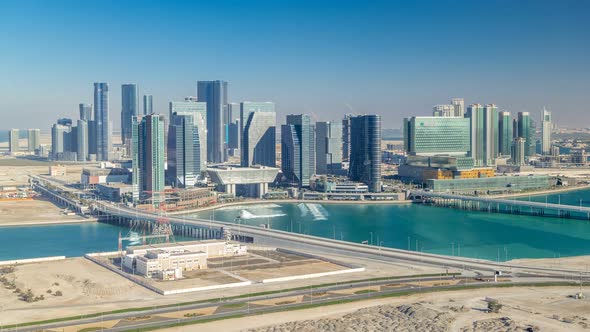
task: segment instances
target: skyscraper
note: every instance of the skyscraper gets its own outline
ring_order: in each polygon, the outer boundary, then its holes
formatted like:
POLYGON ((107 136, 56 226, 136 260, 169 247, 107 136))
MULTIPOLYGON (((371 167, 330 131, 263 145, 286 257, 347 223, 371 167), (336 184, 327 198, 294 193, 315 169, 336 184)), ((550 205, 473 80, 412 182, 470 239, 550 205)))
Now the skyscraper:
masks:
POLYGON ((123 84, 121 87, 121 100, 122 104, 121 115, 121 135, 122 143, 129 147, 130 142, 132 138, 132 118, 139 116, 139 110, 138 89, 136 84, 123 84))
POLYGON ((246 121, 243 132, 241 155, 241 166, 246 167, 254 165, 261 165, 275 167, 276 163, 276 113, 273 111, 256 111, 250 112, 246 121))
POLYGON ((517 136, 525 139, 524 147, 524 151, 525 157, 533 156, 535 153, 534 130, 533 130, 529 112, 518 112, 517 129, 517 136))
POLYGON ((552 114, 544 108, 542 113, 542 117, 541 121, 542 125, 541 130, 541 134, 542 154, 547 155, 551 153, 551 142, 552 120, 552 114))
POLYGON ((297 183, 299 187, 307 187, 310 183, 310 179, 315 173, 315 135, 313 126, 309 115, 288 115, 286 124, 281 126, 281 150, 282 170, 285 177, 292 183, 297 183))
POLYGON ((88 132, 88 123, 83 120, 77 120, 76 135, 77 160, 80 161, 86 161, 88 158, 88 145, 89 141, 88 132))
POLYGON ((19 129, 11 129, 9 132, 9 151, 12 155, 13 154, 19 151, 20 148, 19 143, 19 129))
POLYGON ((470 119, 471 129, 470 139, 471 141, 471 151, 470 156, 473 157, 476 166, 493 166, 498 153, 498 116, 497 107, 492 104, 486 105, 485 107, 479 104, 471 104, 468 108, 465 116, 470 119))
POLYGON ((343 135, 342 130, 342 124, 334 122, 316 122, 316 174, 334 174, 342 169, 342 139, 343 135))
POLYGON ((221 163, 226 161, 226 147, 224 121, 224 111, 226 108, 228 96, 227 90, 228 86, 227 81, 197 81, 197 96, 198 100, 207 103, 207 161, 213 163, 221 163))
POLYGON ((94 125, 96 129, 96 158, 100 161, 108 161, 111 148, 111 135, 109 113, 109 97, 108 93, 109 89, 107 83, 94 83, 94 125))
POLYGON ((172 119, 174 112, 178 115, 189 115, 193 117, 192 122, 196 128, 196 132, 198 136, 199 146, 198 161, 198 165, 200 172, 204 172, 206 169, 207 155, 207 104, 204 102, 200 102, 194 97, 186 97, 184 101, 173 101, 169 103, 170 119, 172 119))
POLYGON ((69 139, 69 134, 71 130, 71 126, 65 126, 57 123, 52 126, 51 137, 52 135, 52 160, 61 160, 61 154, 70 151, 70 145, 68 141, 69 139))
POLYGON ((351 122, 351 118, 354 116, 350 114, 346 114, 348 115, 345 115, 342 121, 342 154, 342 158, 343 162, 347 162, 349 161, 350 153, 350 143, 351 139, 350 132, 351 122))
POLYGON ((79 117, 81 120, 88 121, 92 120, 92 113, 93 109, 92 104, 88 104, 80 103, 79 106, 79 117))
POLYGON ((443 104, 441 105, 437 105, 433 106, 433 116, 438 117, 450 117, 455 116, 455 105, 443 104))
POLYGON ((353 137, 351 144, 351 149, 349 175, 353 181, 360 181, 368 185, 370 192, 381 192, 381 119, 379 115, 362 115, 351 118, 351 137, 353 137))
MULTIPOLYGON (((229 132, 233 129, 231 128, 236 129, 235 124, 237 118, 239 118, 240 107, 240 103, 228 103, 224 108, 224 122, 226 149, 231 150, 239 149, 239 141, 234 140, 230 140, 230 136, 234 134, 234 133, 229 132)), ((239 129, 235 134, 235 139, 239 134, 239 129)))
POLYGON ((165 119, 163 115, 150 114, 144 116, 139 123, 137 117, 133 118, 132 135, 132 164, 133 170, 132 174, 133 198, 135 203, 149 199, 155 207, 165 200, 164 191, 165 184, 164 155, 164 127, 165 119))
POLYGON ((40 146, 40 129, 28 129, 27 137, 28 141, 28 151, 30 152, 34 152, 38 150, 40 146))
POLYGON ((499 135, 498 145, 499 149, 499 154, 505 156, 511 155, 511 148, 513 141, 514 137, 513 130, 513 121, 510 112, 500 112, 499 115, 498 129, 499 135))
POLYGON ((514 142, 512 146, 512 150, 511 159, 513 164, 519 166, 525 165, 525 152, 526 148, 525 146, 526 142, 526 138, 518 137, 514 139, 514 142))
POLYGON ((465 112, 464 99, 462 98, 453 98, 451 101, 451 105, 453 106, 454 110, 454 116, 459 117, 463 117, 465 112))
MULTIPOLYGON (((204 169, 205 165, 204 161, 205 155, 201 153, 201 143, 199 133, 199 125, 194 123, 195 119, 200 120, 200 128, 204 128, 204 123, 200 114, 196 113, 180 113, 174 112, 171 117, 168 135, 168 178, 170 183, 176 187, 190 187, 195 185, 204 169)), ((205 134, 204 129, 200 133, 205 134)))
POLYGON ((152 114, 154 113, 153 106, 153 96, 151 95, 144 95, 143 98, 143 115, 147 115, 152 114))

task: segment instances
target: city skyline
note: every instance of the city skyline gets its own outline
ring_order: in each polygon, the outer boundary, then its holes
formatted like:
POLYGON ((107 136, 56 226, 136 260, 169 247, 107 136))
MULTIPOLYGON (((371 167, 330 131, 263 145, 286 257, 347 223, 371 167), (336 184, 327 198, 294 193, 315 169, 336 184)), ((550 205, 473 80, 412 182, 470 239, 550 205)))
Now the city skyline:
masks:
MULTIPOLYGON (((290 113, 308 113, 316 121, 337 120, 342 113, 381 114, 384 128, 401 128, 402 118, 425 112, 450 97, 463 97, 467 105, 476 102, 497 104, 500 111, 520 112, 527 111, 536 119, 543 106, 555 112, 554 121, 562 125, 579 127, 590 120, 584 96, 590 68, 585 60, 590 52, 585 42, 590 30, 582 15, 589 8, 587 3, 524 2, 509 5, 492 2, 486 4, 455 1, 430 3, 428 7, 417 4, 373 3, 368 6, 357 2, 312 4, 307 2, 280 4, 256 2, 250 6, 206 4, 197 5, 177 2, 167 5, 151 2, 149 6, 140 6, 137 17, 123 17, 133 4, 110 3, 105 6, 72 3, 2 2, 0 28, 15 32, 5 42, 5 51, 0 57, 0 68, 8 79, 0 85, 6 94, 0 102, 0 112, 5 118, 2 129, 29 127, 49 128, 55 116, 75 118, 78 103, 92 103, 92 96, 87 87, 92 82, 107 82, 111 87, 110 106, 115 111, 121 103, 118 86, 128 82, 137 82, 140 95, 154 95, 154 112, 165 114, 168 102, 195 94, 197 80, 220 79, 230 82, 231 98, 227 101, 259 100, 276 102, 279 119, 290 113), (475 26, 467 30, 461 20, 432 20, 441 16, 466 18, 473 15, 495 17, 495 27, 475 26), (201 28, 222 15, 247 28, 236 31, 235 26, 222 27, 212 32, 201 28), (92 23, 79 19, 88 11, 104 22, 104 32, 94 32, 92 23), (156 12, 166 14, 151 27, 138 18, 156 12), (236 56, 227 45, 241 48, 247 56, 236 56), (26 12, 31 19, 26 24, 16 19, 26 12), (148 52, 147 45, 173 52, 148 52), (373 82, 365 89, 357 88, 360 81, 373 82), (71 48, 85 46, 74 58, 71 48), (186 21, 187 13, 196 14, 198 19, 186 21), (189 39, 201 41, 191 46, 183 41, 189 39), (424 21, 437 21, 436 29, 430 24, 424 21), (440 77, 445 77, 446 84, 440 85, 440 77), (52 90, 44 89, 51 82, 52 90)), ((119 119, 113 116, 113 128, 120 128, 119 119)))

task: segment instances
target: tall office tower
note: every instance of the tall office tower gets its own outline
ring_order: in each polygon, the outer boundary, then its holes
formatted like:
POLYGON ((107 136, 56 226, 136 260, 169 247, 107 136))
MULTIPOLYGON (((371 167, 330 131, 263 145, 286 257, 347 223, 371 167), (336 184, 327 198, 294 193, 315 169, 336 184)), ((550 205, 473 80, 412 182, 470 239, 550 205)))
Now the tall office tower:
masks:
POLYGON ((453 98, 451 101, 451 105, 453 105, 454 111, 454 116, 460 117, 464 117, 465 109, 464 103, 464 99, 462 98, 453 98))
POLYGON ((213 163, 221 163, 226 161, 226 146, 224 120, 224 111, 226 108, 228 96, 228 86, 227 81, 197 81, 197 99, 207 103, 207 161, 213 163))
POLYGON ((133 170, 132 175, 133 197, 135 203, 146 200, 151 200, 152 204, 157 207, 165 200, 164 191, 165 184, 164 155, 164 129, 165 117, 162 115, 150 114, 144 116, 139 123, 137 117, 134 118, 132 128, 132 166, 133 170))
POLYGON ((239 119, 234 119, 234 121, 231 121, 228 125, 228 142, 227 146, 230 151, 236 151, 240 148, 241 144, 241 140, 239 134, 239 119))
POLYGON ((543 155, 549 155, 551 152, 551 142, 552 120, 552 114, 544 108, 542 113, 542 117, 541 124, 542 122, 541 133, 541 142, 542 146, 541 150, 543 155))
POLYGON ((73 123, 72 119, 68 118, 61 118, 57 120, 57 124, 59 124, 65 126, 70 126, 70 128, 73 124, 73 123))
POLYGON ((52 127, 51 135, 52 137, 52 160, 60 160, 62 155, 70 150, 69 135, 71 128, 70 126, 61 125, 56 123, 52 127))
POLYGON ((19 129, 11 129, 9 132, 9 151, 12 155, 13 154, 19 151, 20 147, 19 146, 19 129))
MULTIPOLYGON (((249 117, 251 113, 256 112, 275 112, 275 104, 272 102, 256 102, 244 101, 240 103, 239 118, 240 124, 240 130, 239 135, 243 143, 243 132, 249 117)), ((233 116, 236 116, 235 112, 233 116)))
POLYGON ((368 185, 370 192, 381 192, 381 119, 379 115, 362 115, 351 118, 351 137, 353 137, 351 144, 351 148, 349 176, 353 181, 360 181, 368 185))
POLYGON ((438 155, 446 155, 463 157, 468 155, 471 149, 470 132, 470 121, 468 118, 454 117, 412 117, 410 118, 405 118, 403 131, 404 139, 404 148, 407 153, 411 155, 433 156, 438 155))
MULTIPOLYGON (((201 173, 205 171, 204 166, 204 161, 205 155, 201 153, 201 145, 198 126, 194 123, 195 117, 201 118, 200 114, 178 113, 174 112, 171 118, 168 133, 168 152, 167 156, 168 164, 168 178, 170 183, 175 187, 191 187, 195 185, 200 177, 201 173)), ((201 122, 201 129, 204 125, 202 119, 201 122)))
POLYGON ((83 120, 77 120, 76 135, 77 161, 86 161, 88 158, 88 145, 89 141, 88 132, 88 123, 83 120))
POLYGON ((492 104, 484 106, 477 104, 473 104, 468 107, 466 115, 470 120, 471 126, 471 132, 470 136, 471 144, 471 152, 470 156, 473 157, 476 166, 493 166, 498 153, 498 116, 497 107, 492 104))
POLYGON ((28 129, 27 135, 28 145, 28 150, 29 152, 33 152, 37 151, 40 147, 40 129, 28 129))
POLYGON ((433 116, 438 117, 450 117, 455 116, 455 106, 453 105, 441 104, 443 105, 435 105, 433 108, 433 116))
POLYGON ((121 135, 122 143, 129 148, 132 137, 132 118, 139 116, 139 110, 138 89, 136 84, 123 84, 121 87, 121 100, 122 104, 121 115, 121 135))
POLYGON ((89 160, 96 160, 97 152, 97 143, 96 122, 93 120, 89 120, 88 122, 87 120, 88 130, 88 141, 89 139, 88 146, 89 160))
POLYGON ((351 122, 351 118, 354 116, 350 114, 346 114, 348 115, 345 115, 342 121, 342 158, 343 162, 347 162, 349 161, 350 153, 350 143, 351 139, 350 132, 351 122))
POLYGON ((92 120, 92 113, 93 109, 92 104, 88 104, 80 103, 79 106, 79 118, 84 121, 88 121, 92 120))
POLYGON ((111 136, 109 113, 109 106, 108 83, 94 83, 94 125, 96 129, 96 158, 100 161, 108 161, 111 148, 111 136))
POLYGON ((199 113, 206 124, 207 122, 207 102, 200 102, 194 97, 185 97, 184 101, 171 101, 169 104, 169 119, 171 119, 174 112, 181 113, 199 113))
POLYGON ((240 146, 233 146, 238 142, 234 141, 230 142, 230 126, 235 123, 235 119, 239 117, 240 107, 240 103, 228 103, 224 108, 224 114, 223 118, 225 133, 225 140, 227 149, 238 149, 240 146))
POLYGON ((297 183, 299 187, 307 187, 310 183, 310 179, 315 173, 315 137, 314 128, 311 123, 311 119, 309 115, 288 115, 286 124, 281 126, 281 152, 282 170, 285 177, 292 183, 297 183))
POLYGON ((534 132, 532 123, 529 112, 519 112, 518 115, 517 137, 525 138, 525 150, 524 148, 525 157, 534 156, 535 152, 534 132))
POLYGON ((144 95, 143 98, 143 115, 147 115, 152 114, 154 113, 153 108, 153 96, 151 95, 144 95))
POLYGON ((198 102, 195 97, 186 97, 184 101, 173 101, 169 103, 170 119, 172 119, 174 112, 178 115, 191 115, 193 118, 193 124, 196 128, 199 141, 199 168, 200 172, 206 171, 207 153, 207 104, 204 102, 198 102))
POLYGON ((246 167, 257 165, 276 167, 276 113, 273 111, 255 111, 249 113, 244 127, 241 152, 241 166, 246 167))
POLYGON ((512 147, 511 159, 513 164, 519 166, 525 165, 525 153, 526 149, 525 145, 526 143, 526 139, 521 137, 518 137, 514 139, 514 141, 512 147))
POLYGON ((507 156, 511 155, 511 148, 513 141, 514 137, 513 128, 513 121, 510 112, 499 112, 498 133, 499 133, 498 148, 499 155, 507 156))
POLYGON ((334 174, 342 169, 342 124, 334 122, 316 122, 316 174, 334 174))
POLYGON ((489 104, 484 107, 484 127, 485 131, 484 152, 484 165, 489 166, 495 166, 495 161, 499 154, 499 148, 498 144, 499 140, 498 122, 498 113, 497 106, 493 104, 489 104))

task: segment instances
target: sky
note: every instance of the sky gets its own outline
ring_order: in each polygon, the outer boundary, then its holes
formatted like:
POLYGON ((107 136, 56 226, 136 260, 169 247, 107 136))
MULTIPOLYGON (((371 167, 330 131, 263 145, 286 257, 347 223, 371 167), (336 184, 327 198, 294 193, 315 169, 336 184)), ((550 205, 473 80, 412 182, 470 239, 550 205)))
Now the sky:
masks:
POLYGON ((318 120, 338 120, 346 113, 381 114, 384 128, 399 128, 405 116, 430 115, 434 104, 449 103, 452 97, 464 97, 466 103, 496 103, 500 109, 513 112, 530 111, 536 117, 544 105, 551 110, 555 121, 561 126, 590 127, 590 19, 590 0, 464 1, 453 0, 381 1, 235 0, 184 1, 114 0, 88 1, 59 1, 0 0, 0 129, 37 127, 47 131, 59 116, 77 118, 77 104, 93 102, 93 82, 108 82, 110 86, 110 113, 115 129, 119 128, 121 83, 137 83, 141 94, 153 94, 155 112, 166 114, 169 101, 195 95, 197 80, 228 80, 230 101, 275 101, 280 124, 288 113, 308 113, 318 120))

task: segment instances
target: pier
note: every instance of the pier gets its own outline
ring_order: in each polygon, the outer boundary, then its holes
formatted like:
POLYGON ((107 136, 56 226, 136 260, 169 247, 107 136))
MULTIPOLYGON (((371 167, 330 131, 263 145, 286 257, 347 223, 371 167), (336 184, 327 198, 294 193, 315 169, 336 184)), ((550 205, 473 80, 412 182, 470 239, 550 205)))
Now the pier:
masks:
POLYGON ((538 202, 511 199, 476 196, 469 196, 416 190, 409 193, 408 198, 420 203, 428 205, 452 208, 471 211, 477 211, 493 213, 500 213, 518 215, 525 215, 558 218, 573 219, 590 220, 590 207, 557 204, 538 202))

